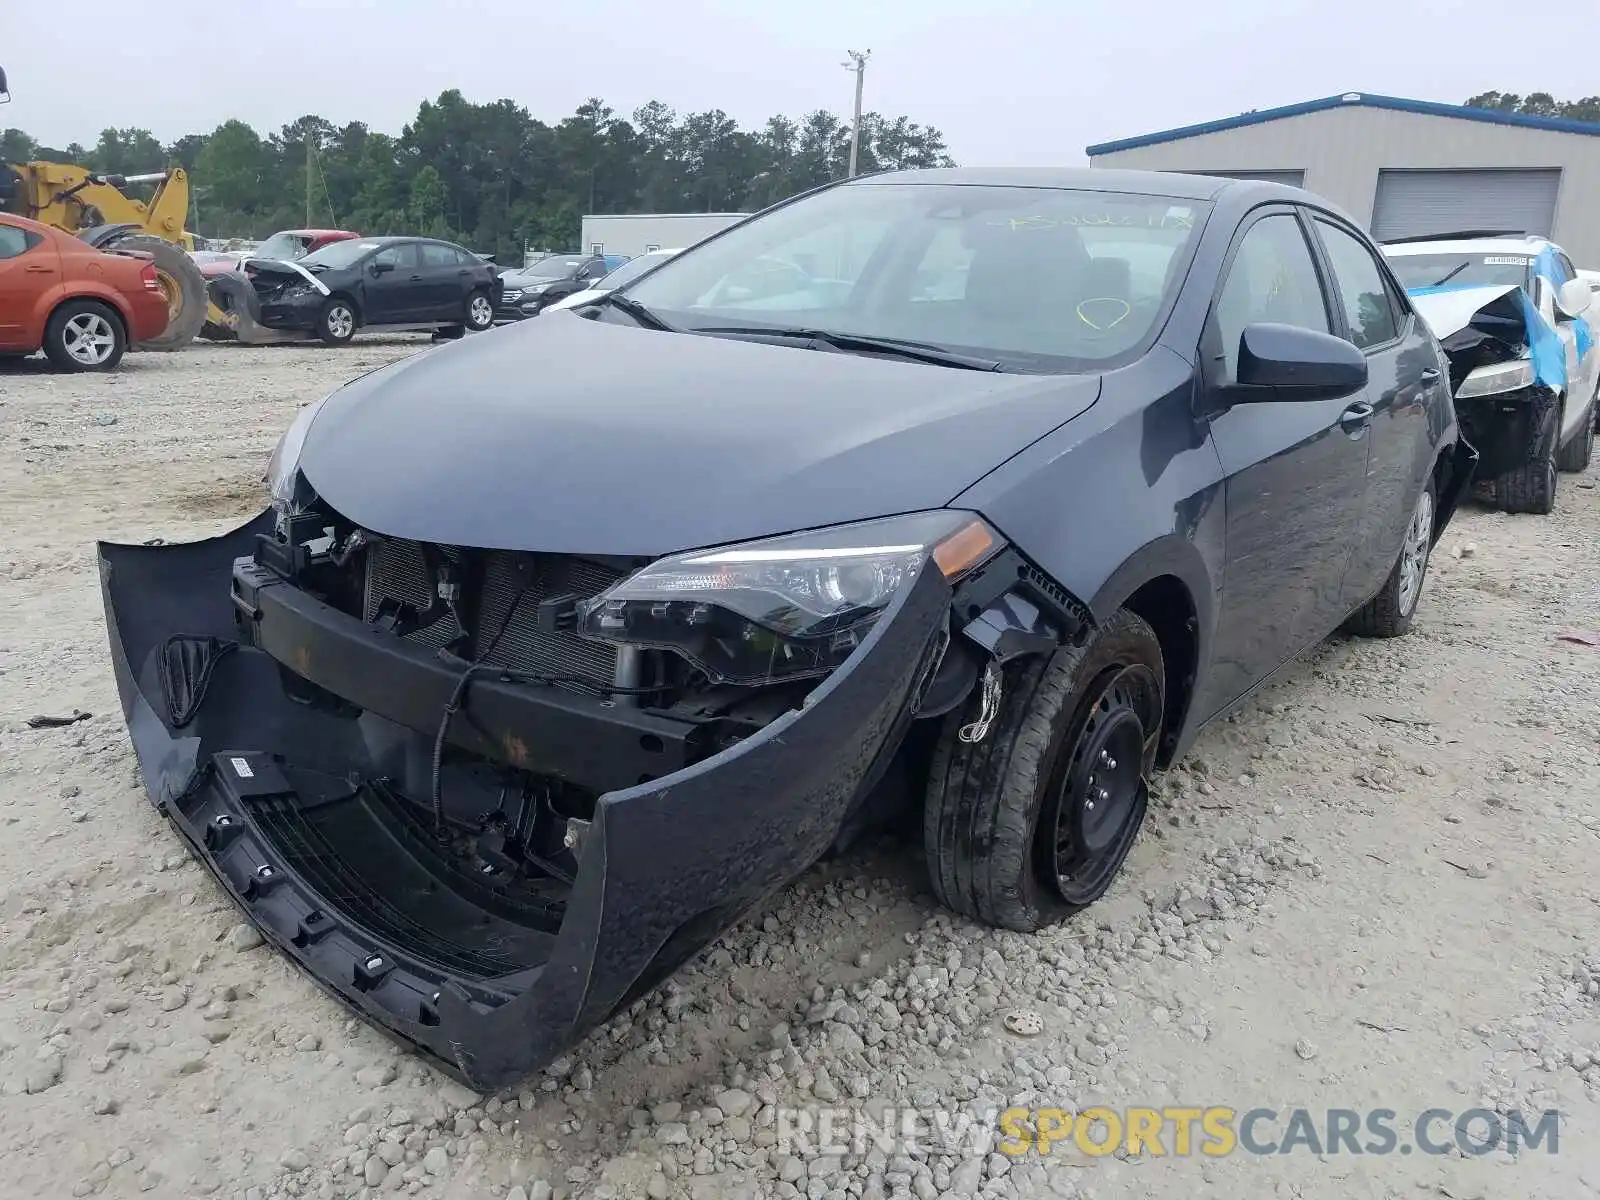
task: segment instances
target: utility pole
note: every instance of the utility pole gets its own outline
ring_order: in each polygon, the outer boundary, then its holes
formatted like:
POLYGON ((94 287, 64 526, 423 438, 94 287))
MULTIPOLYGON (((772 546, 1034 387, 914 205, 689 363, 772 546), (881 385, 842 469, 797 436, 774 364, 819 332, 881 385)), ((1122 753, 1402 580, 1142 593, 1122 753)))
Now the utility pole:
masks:
POLYGON ((850 61, 840 64, 855 73, 854 109, 849 157, 848 176, 853 177, 857 174, 861 131, 863 89, 865 65, 871 53, 870 49, 865 52, 847 51, 850 61))
POLYGON ((314 219, 313 210, 313 185, 314 147, 311 130, 308 126, 305 133, 306 139, 305 219, 307 229, 312 227, 314 219))

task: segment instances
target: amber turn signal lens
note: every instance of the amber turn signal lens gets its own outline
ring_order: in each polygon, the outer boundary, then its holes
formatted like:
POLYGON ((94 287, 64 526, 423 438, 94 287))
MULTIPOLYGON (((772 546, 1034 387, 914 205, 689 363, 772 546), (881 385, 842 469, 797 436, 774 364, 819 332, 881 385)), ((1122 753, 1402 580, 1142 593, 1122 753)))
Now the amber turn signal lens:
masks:
POLYGON ((981 563, 996 546, 996 537, 983 520, 973 520, 939 543, 933 551, 933 559, 947 580, 956 578, 981 563))

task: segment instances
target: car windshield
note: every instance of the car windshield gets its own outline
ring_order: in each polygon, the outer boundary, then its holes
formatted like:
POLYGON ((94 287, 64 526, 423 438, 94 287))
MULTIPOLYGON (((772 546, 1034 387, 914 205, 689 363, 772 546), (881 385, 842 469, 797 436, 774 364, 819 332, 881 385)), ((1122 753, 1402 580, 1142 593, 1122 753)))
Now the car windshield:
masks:
POLYGON ((279 232, 266 239, 254 252, 253 257, 282 261, 292 261, 304 255, 311 242, 311 237, 285 232, 279 232))
POLYGON ((381 248, 381 243, 356 239, 347 239, 326 245, 299 260, 300 265, 311 268, 344 269, 351 266, 368 253, 381 248))
POLYGON ((601 278, 594 286, 598 288, 613 289, 631 282, 672 256, 670 252, 655 251, 643 254, 619 266, 601 278))
POLYGON ((1452 287, 1525 285, 1532 260, 1528 255, 1469 253, 1400 254, 1389 255, 1388 260, 1398 279, 1408 291, 1433 287, 1452 287))
POLYGON ((584 259, 555 256, 540 261, 524 269, 523 274, 536 278, 547 279, 563 279, 573 276, 583 265, 584 259))
POLYGON ((883 183, 840 186, 748 221, 662 265, 627 291, 628 297, 688 332, 766 326, 904 341, 998 361, 1007 370, 1093 371, 1140 351, 1169 302, 1209 206, 1201 201, 1132 193, 987 185, 923 185, 883 183))

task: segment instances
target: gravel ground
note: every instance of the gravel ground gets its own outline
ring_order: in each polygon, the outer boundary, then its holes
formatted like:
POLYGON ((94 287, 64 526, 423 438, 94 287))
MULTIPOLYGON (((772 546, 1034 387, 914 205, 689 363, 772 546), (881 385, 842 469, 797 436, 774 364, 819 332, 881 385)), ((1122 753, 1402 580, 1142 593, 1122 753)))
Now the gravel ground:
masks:
POLYGON ((1593 478, 1564 477, 1558 513, 1542 520, 1467 510, 1443 539, 1413 636, 1389 644, 1338 640, 1314 651, 1160 781, 1150 822, 1117 889, 1087 917, 1035 938, 986 931, 945 916, 927 897, 914 848, 882 842, 823 866, 517 1095, 477 1098, 352 1020, 254 937, 142 796, 115 699, 92 556, 94 538, 180 540, 219 532, 260 507, 265 459, 299 403, 427 341, 389 338, 344 349, 201 347, 174 356, 132 355, 113 377, 56 377, 35 361, 0 368, 0 1196, 234 1197, 656 1198, 978 1196, 1571 1197, 1600 1195, 1600 888, 1593 867, 1600 827, 1600 649, 1562 634, 1600 637, 1600 532, 1593 478), (960 1122, 1012 1104, 1033 1108, 1219 1105, 1280 1110, 1258 1138, 1282 1138, 1291 1108, 1394 1109, 1401 1143, 1423 1110, 1563 1111, 1559 1152, 1358 1155, 1336 1146, 1276 1155, 1135 1154, 993 1154, 960 1122), (942 1114, 946 1135, 833 1147, 795 1132, 845 1110, 876 1122, 888 1105, 942 1114), (82 709, 93 717, 63 729, 29 730, 26 717, 82 709))

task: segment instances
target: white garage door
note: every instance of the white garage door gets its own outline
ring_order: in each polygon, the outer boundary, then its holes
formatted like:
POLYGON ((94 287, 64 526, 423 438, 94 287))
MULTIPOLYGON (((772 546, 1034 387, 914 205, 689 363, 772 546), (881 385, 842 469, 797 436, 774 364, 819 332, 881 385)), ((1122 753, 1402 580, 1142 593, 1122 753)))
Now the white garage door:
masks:
POLYGON ((1524 232, 1548 237, 1551 233, 1560 178, 1560 169, 1538 170, 1385 170, 1379 172, 1371 230, 1377 240, 1472 230, 1500 230, 1524 232))

